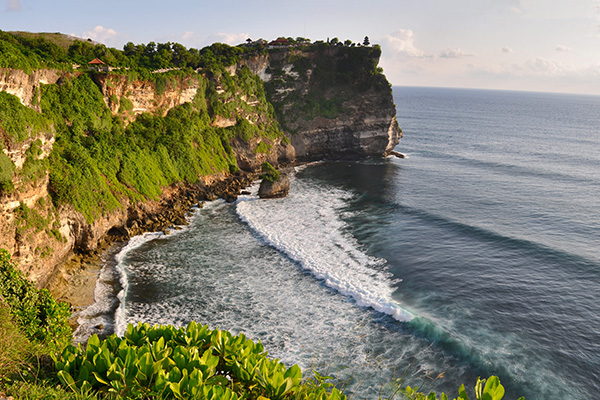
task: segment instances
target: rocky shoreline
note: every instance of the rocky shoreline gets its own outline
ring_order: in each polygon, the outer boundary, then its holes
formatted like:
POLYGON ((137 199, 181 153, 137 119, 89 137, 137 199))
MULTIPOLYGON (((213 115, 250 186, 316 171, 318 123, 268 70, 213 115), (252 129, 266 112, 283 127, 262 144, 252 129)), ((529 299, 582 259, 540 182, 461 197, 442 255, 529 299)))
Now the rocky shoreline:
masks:
POLYGON ((250 185, 258 178, 258 174, 241 172, 237 174, 217 178, 208 183, 188 184, 181 184, 165 188, 161 201, 151 201, 139 204, 128 210, 128 220, 124 226, 112 228, 100 241, 93 251, 74 253, 63 263, 56 267, 45 286, 57 300, 67 302, 70 306, 74 316, 70 322, 74 330, 77 325, 77 313, 95 302, 94 293, 97 279, 104 263, 103 256, 112 246, 118 243, 125 243, 132 237, 148 232, 155 232, 162 231, 167 234, 178 226, 187 224, 187 218, 193 206, 200 205, 205 201, 212 201, 221 198, 229 202, 235 201, 242 190, 250 185))

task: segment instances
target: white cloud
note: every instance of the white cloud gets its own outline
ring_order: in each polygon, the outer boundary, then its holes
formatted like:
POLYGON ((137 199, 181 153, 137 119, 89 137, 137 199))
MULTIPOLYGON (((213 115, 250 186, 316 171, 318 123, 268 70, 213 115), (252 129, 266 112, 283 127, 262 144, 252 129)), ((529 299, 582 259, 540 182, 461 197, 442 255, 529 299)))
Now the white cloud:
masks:
POLYGON ((563 52, 567 52, 571 51, 571 48, 569 46, 563 45, 557 45, 556 47, 556 51, 563 52))
POLYGON ((526 61, 526 66, 531 70, 536 73, 543 75, 550 76, 557 76, 565 74, 565 67, 560 63, 538 57, 534 59, 526 61))
POLYGON ((182 35, 182 39, 185 40, 187 40, 193 37, 194 36, 194 32, 192 31, 187 31, 182 35))
POLYGON ((115 39, 118 35, 116 31, 110 28, 105 28, 99 25, 89 31, 83 32, 83 38, 90 38, 95 41, 101 43, 106 44, 112 40, 110 39, 115 39))
POLYGON ((501 48, 501 51, 505 53, 513 53, 513 49, 509 47, 506 46, 501 48))
POLYGON ((510 10, 511 13, 515 14, 519 15, 517 14, 521 14, 523 13, 521 9, 515 7, 511 7, 510 10))
POLYGON ((440 55, 441 58, 453 58, 453 59, 473 56, 473 54, 469 54, 464 52, 459 48, 454 48, 450 49, 447 49, 441 52, 440 55))
POLYGON ((21 8, 20 0, 8 0, 7 3, 7 11, 19 11, 21 8))
POLYGON ((412 30, 406 29, 398 29, 398 30, 385 36, 381 42, 383 47, 385 47, 387 51, 392 53, 392 55, 397 55, 409 57, 424 57, 424 52, 415 47, 414 40, 415 42, 415 36, 412 30))
POLYGON ((209 36, 206 40, 207 43, 210 44, 218 42, 227 44, 232 45, 236 45, 241 43, 245 43, 246 39, 249 37, 249 33, 217 33, 217 34, 209 36))

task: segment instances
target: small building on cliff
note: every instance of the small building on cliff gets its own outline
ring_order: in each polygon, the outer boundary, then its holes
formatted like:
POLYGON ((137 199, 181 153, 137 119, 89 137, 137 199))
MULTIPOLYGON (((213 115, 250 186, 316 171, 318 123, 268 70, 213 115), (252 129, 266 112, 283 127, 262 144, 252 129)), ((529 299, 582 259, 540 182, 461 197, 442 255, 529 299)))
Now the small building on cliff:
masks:
POLYGON ((91 70, 95 70, 99 72, 108 72, 110 69, 110 67, 98 58, 95 58, 95 59, 89 62, 88 65, 88 69, 91 70))

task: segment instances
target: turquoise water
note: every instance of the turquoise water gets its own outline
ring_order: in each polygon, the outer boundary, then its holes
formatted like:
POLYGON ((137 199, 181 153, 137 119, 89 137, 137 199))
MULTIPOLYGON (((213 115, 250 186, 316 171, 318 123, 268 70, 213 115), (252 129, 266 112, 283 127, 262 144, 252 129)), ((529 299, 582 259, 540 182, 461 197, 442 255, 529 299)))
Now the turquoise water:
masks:
POLYGON ((187 324, 191 319, 262 340, 272 356, 308 369, 326 370, 348 385, 346 390, 360 400, 377 398, 382 387, 408 369, 408 384, 419 384, 425 375, 446 374, 426 387, 455 395, 460 382, 472 387, 478 376, 498 375, 507 389, 507 399, 525 395, 527 399, 579 399, 600 397, 600 316, 597 298, 600 294, 600 97, 449 89, 393 87, 399 122, 405 135, 397 149, 409 157, 355 162, 324 162, 296 168, 290 194, 286 199, 260 200, 255 195, 243 196, 234 205, 217 201, 195 211, 189 226, 172 236, 146 235, 107 255, 107 287, 125 288, 111 307, 101 301, 89 315, 120 332, 128 322, 187 324))

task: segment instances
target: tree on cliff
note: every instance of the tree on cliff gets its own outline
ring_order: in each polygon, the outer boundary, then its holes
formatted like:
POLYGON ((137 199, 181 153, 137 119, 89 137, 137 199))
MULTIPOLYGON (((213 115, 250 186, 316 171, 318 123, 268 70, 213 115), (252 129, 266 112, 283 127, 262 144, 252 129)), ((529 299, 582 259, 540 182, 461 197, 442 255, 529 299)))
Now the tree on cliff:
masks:
POLYGON ((365 36, 363 43, 364 46, 369 46, 370 44, 370 42, 368 36, 365 36))

